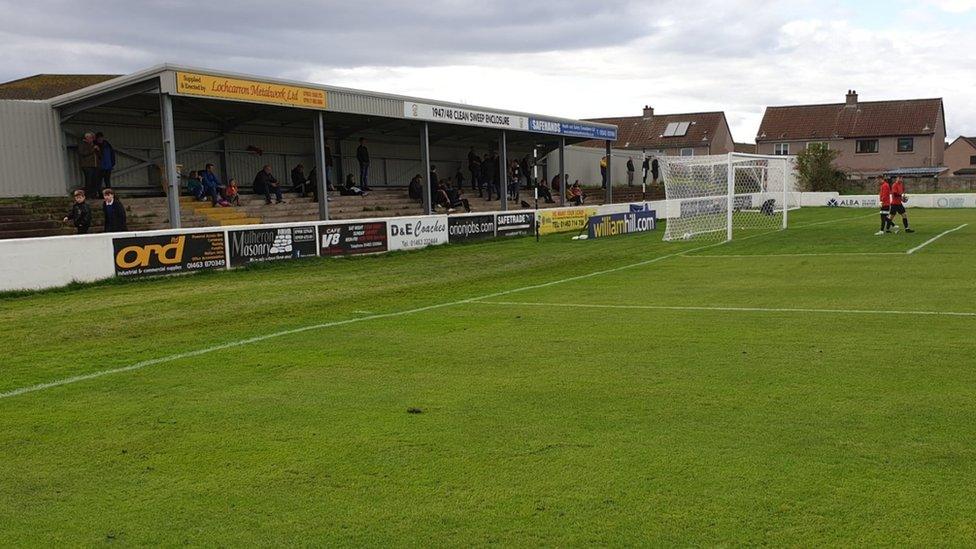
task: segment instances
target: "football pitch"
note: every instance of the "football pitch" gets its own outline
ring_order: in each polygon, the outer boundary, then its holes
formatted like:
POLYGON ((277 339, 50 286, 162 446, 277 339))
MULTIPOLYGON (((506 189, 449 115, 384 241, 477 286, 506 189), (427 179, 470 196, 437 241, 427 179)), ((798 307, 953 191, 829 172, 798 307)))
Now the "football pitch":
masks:
POLYGON ((873 236, 879 223, 875 210, 805 209, 791 213, 790 230, 742 235, 725 245, 707 241, 661 242, 663 231, 577 242, 566 235, 500 240, 352 259, 305 259, 237 271, 84 286, 67 290, 0 297, 4 341, 0 362, 0 545, 349 545, 416 546, 471 545, 975 545, 976 526, 976 210, 910 210, 916 233, 873 236))

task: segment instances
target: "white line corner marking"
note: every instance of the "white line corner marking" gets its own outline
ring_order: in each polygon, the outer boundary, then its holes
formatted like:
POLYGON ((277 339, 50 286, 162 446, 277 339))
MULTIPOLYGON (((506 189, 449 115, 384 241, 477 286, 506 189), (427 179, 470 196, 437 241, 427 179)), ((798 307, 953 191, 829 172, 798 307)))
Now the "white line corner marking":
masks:
POLYGON ((942 237, 948 234, 959 230, 969 225, 967 223, 959 226, 955 228, 945 231, 934 237, 930 239, 918 246, 907 251, 906 253, 910 255, 919 250, 932 243, 942 237))

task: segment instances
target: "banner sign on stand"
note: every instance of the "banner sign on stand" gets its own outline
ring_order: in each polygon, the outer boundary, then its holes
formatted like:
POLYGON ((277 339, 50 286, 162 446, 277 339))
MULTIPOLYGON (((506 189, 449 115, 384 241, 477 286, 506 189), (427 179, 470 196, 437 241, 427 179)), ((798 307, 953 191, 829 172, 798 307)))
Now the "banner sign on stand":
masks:
POLYGON ((351 223, 319 225, 320 256, 330 256, 351 255, 384 252, 388 250, 387 227, 385 221, 373 222, 351 223))
POLYGON ((449 242, 455 242, 488 239, 495 236, 495 215, 487 214, 489 215, 479 215, 449 216, 448 222, 449 242))
POLYGON ((587 224, 588 239, 642 232, 654 231, 656 227, 656 210, 591 216, 587 224))
POLYGON ((398 250, 417 249, 447 243, 449 239, 448 228, 448 216, 444 215, 434 216, 394 218, 388 221, 389 250, 398 250))
POLYGON ((580 231, 584 229, 590 216, 596 215, 598 210, 594 207, 582 207, 578 208, 566 208, 539 210, 540 235, 562 232, 574 231, 580 231))
POLYGON ((224 232, 206 232, 204 233, 183 233, 166 235, 117 238, 112 239, 114 253, 115 273, 119 276, 143 276, 171 274, 209 269, 221 269, 226 268, 224 232))
POLYGON ((496 228, 498 236, 529 236, 534 234, 535 230, 535 214, 532 212, 515 212, 515 213, 496 214, 496 228))
POLYGON ((316 230, 314 226, 253 229, 230 231, 228 236, 230 256, 230 266, 235 267, 254 262, 259 262, 315 256, 317 255, 316 230))

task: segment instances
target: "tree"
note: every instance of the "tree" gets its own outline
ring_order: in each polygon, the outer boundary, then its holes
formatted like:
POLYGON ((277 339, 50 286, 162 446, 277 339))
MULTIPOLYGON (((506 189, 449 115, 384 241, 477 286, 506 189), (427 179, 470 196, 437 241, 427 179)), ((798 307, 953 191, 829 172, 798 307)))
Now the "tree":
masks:
POLYGON ((832 150, 825 146, 811 146, 800 152, 797 156, 797 168, 800 185, 803 191, 824 192, 840 191, 843 184, 846 179, 846 174, 835 167, 833 163, 839 154, 837 150, 832 150))

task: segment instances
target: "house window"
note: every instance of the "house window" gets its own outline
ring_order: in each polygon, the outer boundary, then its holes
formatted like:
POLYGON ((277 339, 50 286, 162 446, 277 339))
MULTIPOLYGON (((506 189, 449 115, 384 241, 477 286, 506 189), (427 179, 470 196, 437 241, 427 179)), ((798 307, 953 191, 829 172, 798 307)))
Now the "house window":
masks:
POLYGON ((789 149, 790 151, 789 143, 774 143, 773 155, 789 155, 789 149))
POLYGON ((807 145, 807 149, 812 149, 817 148, 827 150, 825 149, 829 149, 829 144, 826 142, 808 142, 807 145))
POLYGON ((970 165, 972 166, 976 166, 976 156, 970 156, 970 165))
POLYGON ((875 139, 868 139, 864 140, 856 140, 856 153, 860 154, 879 153, 879 140, 875 139))
POLYGON ((904 153, 913 152, 914 148, 914 138, 910 137, 905 137, 903 138, 899 138, 897 142, 897 152, 904 153))
POLYGON ((692 148, 682 148, 680 151, 680 156, 694 156, 694 149, 692 148))

